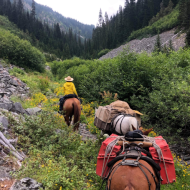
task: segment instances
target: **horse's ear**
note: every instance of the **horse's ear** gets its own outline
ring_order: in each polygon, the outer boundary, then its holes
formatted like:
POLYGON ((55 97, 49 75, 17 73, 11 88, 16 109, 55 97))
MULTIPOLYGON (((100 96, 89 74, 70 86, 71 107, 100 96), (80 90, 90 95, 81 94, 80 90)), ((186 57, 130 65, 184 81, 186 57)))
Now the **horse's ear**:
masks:
POLYGON ((144 132, 143 131, 143 135, 147 135, 153 130, 153 126, 152 128, 144 132))
POLYGON ((132 124, 132 128, 134 132, 136 129, 132 124))

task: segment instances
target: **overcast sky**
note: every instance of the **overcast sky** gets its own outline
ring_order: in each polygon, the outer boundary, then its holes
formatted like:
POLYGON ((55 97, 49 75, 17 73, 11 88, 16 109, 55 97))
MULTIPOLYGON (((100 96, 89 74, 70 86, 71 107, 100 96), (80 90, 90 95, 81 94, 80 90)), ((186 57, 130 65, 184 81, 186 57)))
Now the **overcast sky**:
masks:
POLYGON ((119 8, 120 4, 123 8, 124 6, 125 0, 35 0, 37 3, 49 6, 50 7, 55 11, 63 15, 63 16, 72 18, 77 20, 85 24, 92 24, 96 26, 96 25, 98 21, 98 17, 100 9, 101 7, 103 16, 104 16, 106 11, 108 13, 109 17, 114 14, 119 10, 119 8))

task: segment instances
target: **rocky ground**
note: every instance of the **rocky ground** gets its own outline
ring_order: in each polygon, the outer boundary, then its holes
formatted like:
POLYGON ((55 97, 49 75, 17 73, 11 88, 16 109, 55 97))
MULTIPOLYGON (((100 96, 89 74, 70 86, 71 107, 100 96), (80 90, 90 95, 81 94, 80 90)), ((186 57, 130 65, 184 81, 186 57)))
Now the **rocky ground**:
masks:
POLYGON ((96 135, 92 134, 91 133, 86 127, 86 124, 80 124, 79 129, 79 133, 82 137, 83 142, 84 141, 89 139, 92 140, 97 140, 97 139, 96 135))
MULTIPOLYGON (((146 51, 147 53, 151 53, 153 51, 154 47, 157 37, 157 35, 147 38, 144 38, 140 40, 136 39, 129 42, 109 52, 105 55, 98 59, 101 60, 109 58, 113 58, 115 57, 122 51, 126 48, 129 47, 131 51, 133 51, 139 53, 146 51)), ((185 33, 181 33, 175 34, 175 29, 172 29, 172 30, 164 32, 160 34, 160 38, 162 46, 167 45, 169 45, 169 41, 171 40, 173 45, 174 50, 178 50, 179 48, 183 48, 185 45, 185 41, 186 35, 185 33)))

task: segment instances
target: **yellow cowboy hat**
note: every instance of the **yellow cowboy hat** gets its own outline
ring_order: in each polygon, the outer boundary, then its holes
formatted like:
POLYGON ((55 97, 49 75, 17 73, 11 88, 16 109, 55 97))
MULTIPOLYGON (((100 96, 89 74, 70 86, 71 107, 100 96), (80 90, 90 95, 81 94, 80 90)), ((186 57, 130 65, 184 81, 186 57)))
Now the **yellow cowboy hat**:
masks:
POLYGON ((69 76, 64 79, 68 82, 70 82, 74 80, 74 79, 69 76))

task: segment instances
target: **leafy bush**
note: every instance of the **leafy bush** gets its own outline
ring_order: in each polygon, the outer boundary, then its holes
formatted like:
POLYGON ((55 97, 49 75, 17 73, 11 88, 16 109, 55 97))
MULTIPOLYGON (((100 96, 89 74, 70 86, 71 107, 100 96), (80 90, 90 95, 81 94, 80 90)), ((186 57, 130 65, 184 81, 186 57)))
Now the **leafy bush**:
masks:
POLYGON ((65 60, 61 62, 62 61, 56 61, 52 62, 50 66, 51 66, 51 70, 53 74, 58 76, 59 80, 60 79, 64 78, 67 74, 66 72, 68 69, 73 67, 76 66, 76 67, 80 65, 87 64, 88 62, 92 62, 91 61, 85 60, 80 59, 75 57, 76 58, 74 58, 70 60, 65 60))
POLYGON ((39 77, 39 85, 38 83, 39 88, 42 92, 46 92, 50 84, 49 78, 47 77, 39 77))
POLYGON ((25 73, 22 69, 15 67, 13 69, 9 70, 9 73, 14 76, 17 76, 17 74, 21 75, 25 75, 25 73))
POLYGON ((111 50, 108 49, 105 49, 101 50, 98 54, 98 58, 99 58, 106 54, 111 50))
POLYGON ((8 58, 11 63, 12 64, 17 65, 21 67, 28 68, 42 72, 43 70, 44 72, 45 59, 44 55, 37 49, 31 45, 28 41, 24 40, 22 40, 16 36, 5 30, 1 29, 0 30, 0 58, 8 58))
POLYGON ((116 97, 118 96, 116 92, 115 95, 111 95, 113 94, 108 91, 108 92, 103 91, 105 92, 99 94, 101 95, 103 100, 102 103, 102 104, 107 105, 111 104, 112 102, 117 101, 118 98, 116 97))

